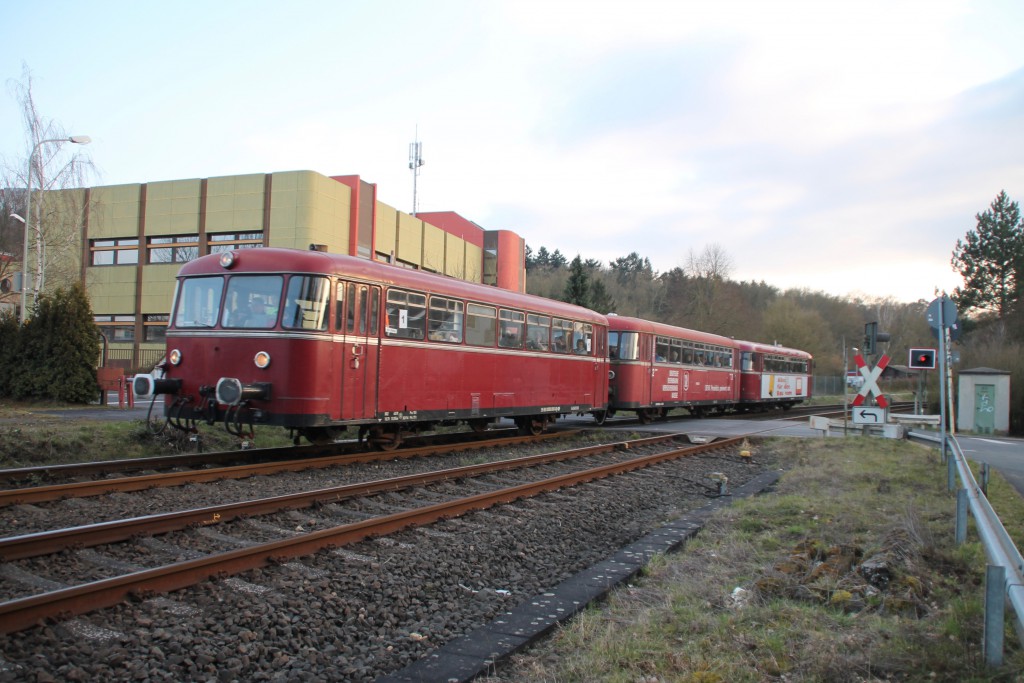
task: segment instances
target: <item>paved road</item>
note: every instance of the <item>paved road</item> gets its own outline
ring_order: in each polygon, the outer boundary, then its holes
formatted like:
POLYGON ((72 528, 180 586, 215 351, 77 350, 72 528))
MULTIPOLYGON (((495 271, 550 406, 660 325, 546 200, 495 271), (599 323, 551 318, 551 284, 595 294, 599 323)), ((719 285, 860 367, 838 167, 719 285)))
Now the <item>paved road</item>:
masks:
POLYGON ((957 440, 967 458, 980 463, 986 463, 997 470, 1016 488, 1018 492, 1024 495, 1024 440, 1004 437, 986 437, 956 436, 957 440))

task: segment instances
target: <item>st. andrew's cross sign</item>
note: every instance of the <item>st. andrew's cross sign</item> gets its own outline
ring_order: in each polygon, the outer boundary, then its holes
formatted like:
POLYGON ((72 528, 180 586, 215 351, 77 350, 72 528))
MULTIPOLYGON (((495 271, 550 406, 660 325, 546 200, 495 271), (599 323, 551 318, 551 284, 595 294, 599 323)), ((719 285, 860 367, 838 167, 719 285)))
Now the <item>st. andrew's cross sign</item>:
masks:
POLYGON ((877 383, 878 379, 890 360, 888 356, 883 354, 874 369, 870 369, 862 356, 858 353, 854 358, 858 371, 865 380, 853 402, 853 406, 861 406, 869 394, 874 394, 878 407, 888 408, 888 401, 882 393, 877 383))

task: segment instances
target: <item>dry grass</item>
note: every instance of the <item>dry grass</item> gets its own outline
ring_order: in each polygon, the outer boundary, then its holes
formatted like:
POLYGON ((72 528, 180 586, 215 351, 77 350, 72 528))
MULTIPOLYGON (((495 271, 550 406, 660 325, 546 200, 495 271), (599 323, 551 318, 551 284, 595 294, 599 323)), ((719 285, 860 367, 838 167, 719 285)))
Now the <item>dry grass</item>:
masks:
MULTIPOLYGON (((954 497, 945 491, 945 472, 932 449, 881 439, 850 438, 822 440, 776 440, 762 446, 760 457, 776 457, 786 471, 775 492, 722 510, 684 551, 653 563, 639 583, 615 592, 607 604, 590 610, 491 678, 490 683, 520 681, 621 681, 625 683, 759 681, 1009 681, 1024 675, 1024 659, 1013 630, 1008 624, 1006 665, 995 672, 985 669, 981 656, 983 555, 975 542, 956 549, 953 542, 954 497), (871 564, 886 568, 887 575, 860 571, 871 564)), ((1004 519, 1024 523, 1024 503, 1000 478, 993 478, 992 500, 1004 519)), ((1010 532, 1020 539, 1019 527, 1010 532)))

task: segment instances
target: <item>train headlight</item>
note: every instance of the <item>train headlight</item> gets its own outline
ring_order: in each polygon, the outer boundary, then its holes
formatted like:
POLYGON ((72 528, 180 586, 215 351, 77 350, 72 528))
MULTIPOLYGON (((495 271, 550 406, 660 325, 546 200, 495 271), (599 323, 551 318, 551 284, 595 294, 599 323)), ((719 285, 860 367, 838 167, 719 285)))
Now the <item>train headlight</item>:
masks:
POLYGON ((614 370, 609 370, 608 374, 609 380, 614 380, 616 376, 616 374, 614 370))
POLYGON ((229 251, 225 252, 222 252, 219 258, 219 263, 222 268, 229 269, 235 265, 236 259, 235 255, 233 251, 229 251))
POLYGON ((255 365, 260 369, 264 369, 268 367, 271 361, 270 353, 264 351, 260 351, 255 355, 254 360, 255 365))
POLYGON ((168 359, 171 364, 175 366, 179 365, 182 360, 182 355, 181 351, 177 349, 173 349, 168 355, 168 359))

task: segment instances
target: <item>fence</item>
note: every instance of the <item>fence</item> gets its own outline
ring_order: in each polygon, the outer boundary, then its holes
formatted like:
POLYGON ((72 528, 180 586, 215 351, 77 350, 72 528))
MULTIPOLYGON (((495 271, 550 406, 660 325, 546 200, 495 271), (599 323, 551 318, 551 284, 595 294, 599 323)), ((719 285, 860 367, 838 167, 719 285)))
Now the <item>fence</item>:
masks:
POLYGON ((165 351, 158 349, 141 349, 137 351, 131 348, 108 348, 100 357, 100 367, 108 367, 121 368, 131 373, 140 370, 148 370, 163 358, 165 351))

